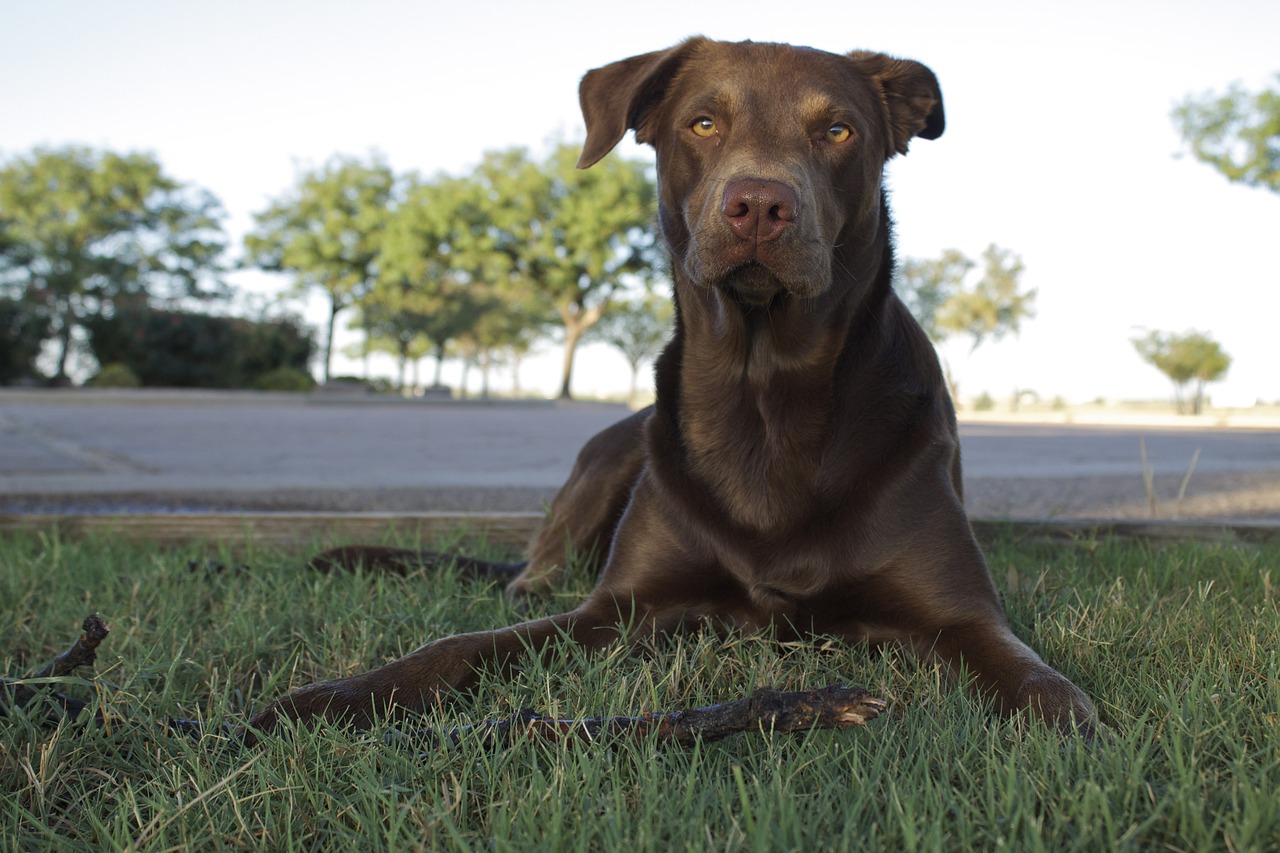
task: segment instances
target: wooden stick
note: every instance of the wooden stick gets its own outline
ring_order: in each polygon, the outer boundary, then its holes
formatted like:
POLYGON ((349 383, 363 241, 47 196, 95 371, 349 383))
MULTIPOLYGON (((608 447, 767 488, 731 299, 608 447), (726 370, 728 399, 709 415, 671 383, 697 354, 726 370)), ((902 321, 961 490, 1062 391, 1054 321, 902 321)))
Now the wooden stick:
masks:
POLYGON ((885 701, 858 687, 832 686, 807 691, 787 692, 764 688, 743 699, 681 711, 643 714, 639 716, 574 719, 546 718, 526 708, 507 719, 486 721, 441 732, 428 729, 390 732, 386 737, 388 743, 401 742, 432 748, 457 745, 476 737, 488 748, 504 748, 524 739, 554 742, 577 741, 592 742, 653 736, 657 743, 689 747, 700 741, 713 741, 741 732, 787 733, 820 728, 837 730, 867 723, 888 707, 885 701))
MULTIPOLYGON (((110 632, 110 627, 99 615, 91 614, 82 622, 82 633, 70 647, 33 675, 30 680, 61 677, 70 674, 77 668, 90 665, 95 661, 97 648, 110 632)), ((26 681, 18 682, 0 679, 0 713, 7 713, 10 707, 22 709, 43 692, 27 686, 26 681)), ((61 707, 65 715, 75 719, 86 708, 86 703, 54 691, 43 693, 51 702, 61 707)), ((59 716, 51 711, 45 718, 51 722, 56 722, 59 716)))

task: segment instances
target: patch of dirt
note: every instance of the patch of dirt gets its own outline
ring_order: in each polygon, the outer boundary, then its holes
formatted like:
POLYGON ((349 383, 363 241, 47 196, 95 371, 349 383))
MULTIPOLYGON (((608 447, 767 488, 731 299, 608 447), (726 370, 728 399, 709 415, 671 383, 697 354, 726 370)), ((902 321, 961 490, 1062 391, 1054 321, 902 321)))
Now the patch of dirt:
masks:
POLYGON ((1194 474, 1179 500, 1182 477, 1155 477, 1150 496, 1140 476, 1121 476, 1081 478, 1016 479, 978 478, 966 480, 966 504, 973 517, 1046 518, 1123 518, 1280 520, 1280 471, 1194 474))

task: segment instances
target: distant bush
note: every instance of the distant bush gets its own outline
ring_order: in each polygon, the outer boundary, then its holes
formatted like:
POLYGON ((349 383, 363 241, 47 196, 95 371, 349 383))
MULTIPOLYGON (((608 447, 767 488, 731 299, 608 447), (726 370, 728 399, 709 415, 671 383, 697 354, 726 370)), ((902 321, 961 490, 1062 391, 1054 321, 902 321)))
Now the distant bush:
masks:
POLYGON ((16 381, 40 378, 34 363, 40 352, 43 341, 49 336, 51 325, 48 315, 38 306, 26 301, 10 299, 0 299, 0 384, 10 384, 16 381))
POLYGON ((974 411, 985 412, 994 410, 995 406, 995 402, 989 393, 983 392, 974 402, 974 411))
POLYGON ((393 393, 399 391, 399 386, 394 380, 386 377, 372 377, 368 378, 351 375, 330 376, 329 383, 337 385, 344 384, 363 387, 374 393, 393 393))
POLYGON ((126 365, 119 363, 113 363, 103 366, 97 374, 89 380, 88 385, 97 388, 139 388, 142 383, 136 374, 126 365))
POLYGON ((278 367, 259 376, 254 383, 254 388, 263 391, 303 392, 312 390, 315 385, 315 381, 309 373, 292 367, 278 367))
POLYGON ((113 314, 89 319, 85 324, 90 336, 90 348, 100 364, 125 364, 145 386, 227 388, 251 388, 263 375, 283 367, 305 372, 315 346, 310 334, 297 320, 285 319, 261 323, 239 318, 138 307, 118 308, 113 314))

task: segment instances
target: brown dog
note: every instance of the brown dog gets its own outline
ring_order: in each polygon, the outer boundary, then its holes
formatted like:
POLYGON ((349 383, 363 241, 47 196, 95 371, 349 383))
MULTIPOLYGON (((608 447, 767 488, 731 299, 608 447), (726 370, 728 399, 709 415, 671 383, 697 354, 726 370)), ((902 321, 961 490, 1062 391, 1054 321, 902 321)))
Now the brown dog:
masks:
MULTIPOLYGON (((374 710, 419 709, 477 681, 479 669, 504 666, 562 635, 591 648, 615 642, 624 622, 652 635, 706 622, 752 630, 774 624, 782 637, 811 632, 876 643, 899 642, 926 658, 968 668, 978 687, 1008 713, 1025 708, 1054 726, 1092 729, 1094 713, 1088 697, 1012 634, 962 506, 959 449, 954 413, 931 343, 891 290, 893 254, 882 167, 916 136, 933 140, 944 130, 941 94, 933 73, 919 63, 863 52, 840 55, 776 44, 729 44, 694 38, 668 50, 632 57, 587 73, 580 88, 588 134, 579 165, 587 168, 607 154, 629 129, 657 150, 661 229, 671 251, 677 308, 674 335, 656 366, 657 403, 591 439, 552 507, 552 516, 532 546, 530 566, 511 585, 516 594, 542 590, 555 579, 567 543, 608 554, 597 587, 571 612, 499 630, 445 637, 370 672, 300 688, 254 717, 253 725, 268 728, 282 715, 302 719, 319 716, 367 725, 374 710)), ((404 554, 347 549, 335 561, 394 559, 404 554)))

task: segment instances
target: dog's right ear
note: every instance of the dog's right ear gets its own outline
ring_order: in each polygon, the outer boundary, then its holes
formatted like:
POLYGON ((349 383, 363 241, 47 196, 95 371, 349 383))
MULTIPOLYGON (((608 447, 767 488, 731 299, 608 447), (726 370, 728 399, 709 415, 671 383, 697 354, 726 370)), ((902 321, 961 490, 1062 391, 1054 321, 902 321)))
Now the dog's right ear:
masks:
POLYGON ((653 106, 660 101, 670 81, 689 52, 705 40, 700 37, 693 37, 670 49, 635 56, 589 71, 580 83, 580 103, 587 129, 587 136, 577 167, 584 170, 599 161, 620 141, 628 129, 637 129, 637 139, 642 142, 650 141, 644 133, 645 121, 653 106))
POLYGON ((889 138, 888 157, 907 153, 909 141, 914 137, 935 139, 942 135, 945 125, 944 111, 941 91, 936 76, 928 67, 912 60, 897 59, 878 53, 863 51, 852 51, 848 58, 879 87, 888 120, 889 138))

